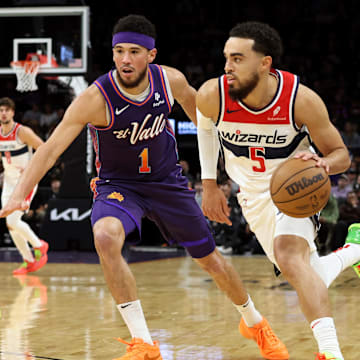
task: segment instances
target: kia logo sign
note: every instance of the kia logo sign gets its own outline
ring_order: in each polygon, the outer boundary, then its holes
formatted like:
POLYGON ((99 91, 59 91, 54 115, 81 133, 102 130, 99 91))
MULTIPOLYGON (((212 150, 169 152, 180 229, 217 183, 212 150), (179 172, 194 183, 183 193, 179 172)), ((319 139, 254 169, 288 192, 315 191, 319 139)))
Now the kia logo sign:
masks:
POLYGON ((91 213, 91 209, 87 210, 83 213, 80 213, 78 208, 70 208, 63 210, 59 212, 57 208, 55 208, 50 211, 50 221, 76 221, 80 222, 89 217, 91 213))

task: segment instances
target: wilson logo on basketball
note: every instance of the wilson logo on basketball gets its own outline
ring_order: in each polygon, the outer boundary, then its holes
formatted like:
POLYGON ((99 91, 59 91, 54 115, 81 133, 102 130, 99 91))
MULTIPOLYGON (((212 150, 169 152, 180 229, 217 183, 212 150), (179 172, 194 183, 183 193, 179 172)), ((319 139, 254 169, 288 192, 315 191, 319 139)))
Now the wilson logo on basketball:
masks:
POLYGON ((303 190, 315 183, 316 183, 324 179, 323 175, 320 173, 316 175, 315 174, 312 178, 308 178, 304 177, 300 180, 292 183, 290 185, 286 186, 286 189, 289 195, 293 195, 297 194, 301 190, 303 190))

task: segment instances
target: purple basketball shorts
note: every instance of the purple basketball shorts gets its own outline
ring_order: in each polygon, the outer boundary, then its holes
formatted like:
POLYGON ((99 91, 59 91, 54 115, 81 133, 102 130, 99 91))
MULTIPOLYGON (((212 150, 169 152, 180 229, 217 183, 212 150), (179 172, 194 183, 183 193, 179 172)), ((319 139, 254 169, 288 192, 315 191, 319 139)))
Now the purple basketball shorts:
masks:
POLYGON ((156 182, 126 182, 115 180, 108 180, 100 179, 96 181, 96 188, 92 188, 96 196, 93 204, 91 220, 93 225, 100 219, 104 217, 116 217, 122 222, 125 232, 127 241, 134 243, 139 242, 141 238, 141 218, 146 217, 155 222, 164 237, 169 244, 177 244, 186 248, 190 255, 194 258, 202 258, 212 253, 215 248, 215 243, 208 223, 194 197, 194 191, 187 188, 187 179, 176 170, 163 180, 156 182))

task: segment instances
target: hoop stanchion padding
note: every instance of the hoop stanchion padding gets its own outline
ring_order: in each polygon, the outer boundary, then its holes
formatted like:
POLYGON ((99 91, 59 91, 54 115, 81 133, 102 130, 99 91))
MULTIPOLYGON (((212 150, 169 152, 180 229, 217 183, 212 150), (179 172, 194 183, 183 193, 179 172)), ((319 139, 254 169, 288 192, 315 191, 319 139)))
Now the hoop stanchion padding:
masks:
POLYGON ((33 91, 38 89, 36 82, 36 75, 38 74, 40 65, 40 61, 27 61, 21 60, 23 61, 11 61, 11 67, 13 68, 17 78, 17 85, 16 90, 20 92, 33 91))

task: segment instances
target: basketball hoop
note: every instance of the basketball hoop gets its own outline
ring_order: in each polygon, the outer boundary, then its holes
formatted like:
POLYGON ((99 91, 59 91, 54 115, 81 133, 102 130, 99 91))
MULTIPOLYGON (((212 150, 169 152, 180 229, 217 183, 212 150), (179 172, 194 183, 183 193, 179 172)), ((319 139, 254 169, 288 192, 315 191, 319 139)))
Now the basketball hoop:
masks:
POLYGON ((17 85, 16 90, 20 92, 33 91, 38 89, 36 82, 36 75, 38 74, 40 65, 40 61, 26 61, 23 60, 19 61, 11 61, 11 67, 13 68, 17 78, 17 85))

